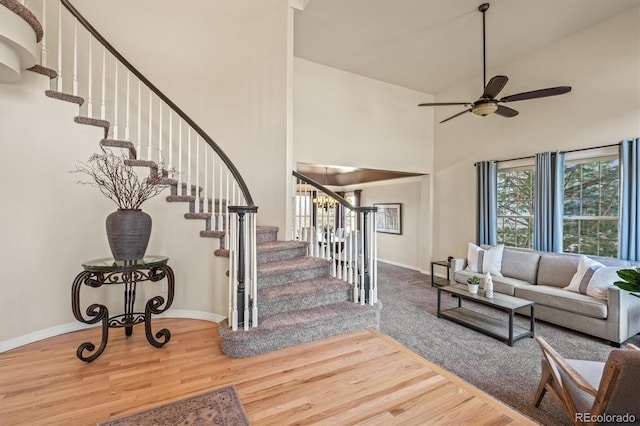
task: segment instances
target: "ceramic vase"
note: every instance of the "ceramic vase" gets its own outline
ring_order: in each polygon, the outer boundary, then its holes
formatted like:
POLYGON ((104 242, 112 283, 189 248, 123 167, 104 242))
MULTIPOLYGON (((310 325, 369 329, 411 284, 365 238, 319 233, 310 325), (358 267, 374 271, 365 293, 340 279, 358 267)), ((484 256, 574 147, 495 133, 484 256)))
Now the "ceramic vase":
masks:
POLYGON ((120 261, 133 261, 143 258, 147 248, 150 237, 152 222, 151 217, 146 213, 139 209, 135 209, 127 210, 119 209, 107 216, 106 223, 106 230, 108 240, 114 259, 120 261))
POLYGON ((484 278, 484 285, 485 297, 489 298, 493 298, 493 284, 491 275, 487 271, 487 273, 484 278))

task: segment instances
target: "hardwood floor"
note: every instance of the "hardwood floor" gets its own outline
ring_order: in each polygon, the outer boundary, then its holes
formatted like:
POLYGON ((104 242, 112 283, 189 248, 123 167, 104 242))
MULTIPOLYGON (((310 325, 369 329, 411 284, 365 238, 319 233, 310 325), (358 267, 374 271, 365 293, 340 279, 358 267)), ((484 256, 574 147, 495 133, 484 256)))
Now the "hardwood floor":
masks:
POLYGON ((245 359, 232 359, 220 354, 216 324, 204 321, 181 319, 154 320, 153 330, 168 327, 173 336, 165 348, 155 349, 146 342, 143 326, 135 326, 133 336, 126 338, 122 329, 111 329, 107 348, 100 358, 88 365, 75 357, 76 346, 85 341, 99 342, 99 329, 90 329, 55 337, 0 354, 0 425, 87 425, 128 414, 231 384, 235 385, 252 424, 258 425, 314 424, 337 425, 357 424, 368 425, 396 425, 459 424, 488 425, 531 424, 535 423, 470 385, 415 354, 391 339, 373 330, 363 330, 245 359))

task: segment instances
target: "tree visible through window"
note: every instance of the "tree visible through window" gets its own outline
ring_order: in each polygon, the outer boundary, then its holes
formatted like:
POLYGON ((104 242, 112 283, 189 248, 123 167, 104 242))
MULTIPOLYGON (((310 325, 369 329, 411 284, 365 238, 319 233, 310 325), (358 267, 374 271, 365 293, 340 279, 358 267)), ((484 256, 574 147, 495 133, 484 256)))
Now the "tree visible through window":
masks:
POLYGON ((612 257, 618 257, 619 191, 619 158, 608 157, 579 162, 566 163, 564 171, 564 202, 563 251, 567 252, 612 257))
POLYGON ((498 188, 497 197, 497 238, 499 243, 514 247, 533 248, 534 176, 533 166, 525 168, 498 170, 497 183, 498 188))

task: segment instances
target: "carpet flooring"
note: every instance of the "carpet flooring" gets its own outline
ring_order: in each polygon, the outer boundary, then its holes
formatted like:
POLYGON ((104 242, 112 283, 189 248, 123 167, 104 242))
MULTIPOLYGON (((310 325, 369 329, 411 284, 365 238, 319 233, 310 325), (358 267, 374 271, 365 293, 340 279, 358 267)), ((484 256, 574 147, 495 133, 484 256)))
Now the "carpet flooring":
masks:
MULTIPOLYGON (((505 343, 447 320, 437 318, 437 289, 430 285, 430 276, 411 270, 379 262, 378 267, 378 295, 384 307, 381 311, 380 331, 396 340, 422 356, 453 373, 543 425, 567 425, 571 424, 550 395, 545 396, 540 408, 534 408, 532 401, 540 376, 541 353, 535 339, 525 338, 515 342, 512 348, 505 343)), ((605 341, 541 321, 536 321, 536 335, 541 336, 566 358, 604 361, 613 348, 605 341)), ((472 308, 498 318, 507 318, 501 312, 476 304, 472 308)), ((457 307, 456 298, 443 294, 443 307, 457 307)), ((516 324, 528 328, 528 317, 516 316, 516 324)), ((635 336, 629 343, 640 344, 640 336, 635 336)))
POLYGON ((100 426, 131 426, 140 425, 149 426, 178 425, 243 426, 249 426, 249 422, 243 406, 238 396, 234 386, 228 386, 223 388, 140 412, 97 424, 100 426))

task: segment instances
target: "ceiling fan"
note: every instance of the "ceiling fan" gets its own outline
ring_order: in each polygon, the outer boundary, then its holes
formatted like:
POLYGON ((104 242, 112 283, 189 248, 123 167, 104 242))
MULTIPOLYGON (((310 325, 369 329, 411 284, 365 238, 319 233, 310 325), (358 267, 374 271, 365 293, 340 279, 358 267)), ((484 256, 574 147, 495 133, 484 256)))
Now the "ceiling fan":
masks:
POLYGON ((554 96, 564 94, 571 91, 571 86, 562 86, 536 90, 506 96, 500 99, 496 99, 496 97, 504 87, 508 81, 508 77, 500 75, 494 76, 487 84, 486 79, 486 57, 485 14, 489 7, 489 3, 483 3, 477 8, 483 14, 483 75, 484 91, 478 100, 474 102, 448 102, 426 103, 419 104, 419 106, 431 106, 462 105, 469 108, 453 115, 440 122, 443 123, 469 112, 473 113, 480 116, 486 116, 494 113, 503 117, 510 118, 514 117, 520 113, 512 108, 500 104, 510 102, 554 96))

